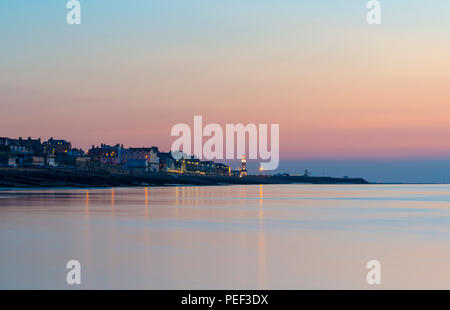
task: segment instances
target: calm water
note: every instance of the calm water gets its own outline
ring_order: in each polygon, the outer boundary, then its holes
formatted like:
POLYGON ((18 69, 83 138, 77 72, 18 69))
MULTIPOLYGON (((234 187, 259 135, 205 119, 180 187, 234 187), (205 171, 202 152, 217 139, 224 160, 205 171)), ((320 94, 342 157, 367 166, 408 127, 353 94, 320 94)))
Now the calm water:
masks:
POLYGON ((75 288, 66 284, 66 262, 72 259, 80 260, 82 271, 82 283, 78 288, 209 289, 318 289, 373 288, 366 283, 366 262, 376 258, 381 264, 382 288, 437 288, 450 289, 450 185, 363 185, 359 186, 303 185, 257 185, 252 186, 83 189, 0 191, 0 288, 39 289, 55 288, 70 289, 75 288))

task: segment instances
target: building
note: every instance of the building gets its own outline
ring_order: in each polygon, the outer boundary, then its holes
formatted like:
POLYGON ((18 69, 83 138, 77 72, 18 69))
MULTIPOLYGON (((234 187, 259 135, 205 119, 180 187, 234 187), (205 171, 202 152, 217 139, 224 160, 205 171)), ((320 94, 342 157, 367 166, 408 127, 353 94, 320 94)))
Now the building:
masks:
POLYGON ((42 156, 43 152, 43 148, 41 143, 41 139, 33 139, 30 137, 24 140, 21 136, 17 139, 12 139, 5 137, 0 137, 0 146, 8 146, 9 151, 18 154, 31 154, 39 156, 42 156))
MULTIPOLYGON (((173 159, 174 169, 168 169, 164 171, 176 173, 190 174, 207 175, 231 176, 231 168, 224 164, 220 163, 216 163, 213 161, 202 161, 194 156, 190 156, 190 157, 177 160, 173 159)), ((163 164, 159 166, 164 167, 163 164)), ((162 156, 167 156, 166 154, 162 156)))
POLYGON ((14 155, 18 155, 27 156, 32 154, 32 153, 28 151, 26 147, 18 145, 14 143, 9 145, 9 152, 14 155))
POLYGON ((188 173, 197 174, 201 173, 200 166, 201 168, 201 161, 193 156, 191 158, 187 159, 181 159, 181 172, 184 173, 188 173))
POLYGON ((30 150, 28 150, 26 146, 20 143, 21 139, 12 139, 4 137, 3 137, 1 138, 0 139, 0 146, 2 146, 2 149, 13 155, 22 155, 31 154, 30 150))
POLYGON ((220 163, 215 163, 215 174, 218 175, 225 176, 229 176, 231 173, 231 168, 228 166, 224 164, 220 163))
POLYGON ((9 141, 10 139, 6 137, 0 137, 0 144, 1 146, 5 146, 9 145, 9 141))
POLYGON ((42 144, 43 146, 43 154, 47 156, 54 156, 58 154, 63 154, 67 153, 72 150, 71 149, 71 142, 69 142, 65 140, 56 140, 51 137, 50 139, 42 144))
POLYGON ((42 145, 40 139, 32 139, 29 136, 27 140, 20 137, 17 139, 13 139, 5 137, 1 137, 0 140, 0 152, 8 154, 10 156, 17 157, 17 163, 24 164, 28 164, 32 163, 33 156, 42 156, 42 145))
POLYGON ((27 139, 23 139, 20 136, 17 142, 20 146, 25 147, 27 151, 31 154, 38 156, 43 156, 43 145, 40 138, 36 139, 31 139, 33 138, 29 137, 27 139))
POLYGON ((209 174, 214 174, 216 173, 215 168, 216 170, 216 163, 215 165, 214 161, 202 161, 200 164, 200 171, 204 172, 206 174, 211 175, 209 174))
POLYGON ((124 167, 131 167, 140 163, 142 164, 145 160, 146 164, 145 165, 141 165, 141 167, 147 167, 145 172, 158 172, 160 168, 159 157, 158 158, 159 151, 157 147, 151 147, 147 148, 143 147, 141 148, 134 148, 120 149, 118 157, 119 163, 124 167))
POLYGON ((172 152, 159 152, 157 156, 158 156, 159 162, 159 171, 170 172, 174 172, 176 169, 176 161, 173 157, 171 153, 172 152))
POLYGON ((93 145, 91 149, 89 149, 87 154, 90 159, 94 162, 100 162, 104 165, 117 165, 120 163, 119 154, 123 148, 123 145, 117 144, 113 146, 104 144, 101 144, 100 147, 93 145))
POLYGON ((54 167, 58 164, 69 166, 75 166, 75 161, 77 157, 83 156, 84 151, 80 149, 72 149, 71 143, 65 140, 58 140, 51 138, 42 144, 40 138, 36 139, 29 137, 26 140, 21 137, 14 139, 3 137, 0 140, 0 153, 3 153, 3 158, 6 154, 10 157, 16 157, 16 163, 20 165, 47 166, 54 167))
POLYGON ((76 148, 72 148, 70 152, 68 153, 71 155, 77 157, 81 157, 85 156, 85 152, 80 148, 81 149, 76 148))
POLYGON ((157 147, 153 147, 145 148, 147 147, 144 147, 140 148, 131 148, 123 149, 120 151, 119 158, 120 162, 123 163, 127 162, 128 160, 139 159, 147 159, 151 162, 153 163, 158 162, 159 164, 158 158, 158 154, 159 152, 157 147))

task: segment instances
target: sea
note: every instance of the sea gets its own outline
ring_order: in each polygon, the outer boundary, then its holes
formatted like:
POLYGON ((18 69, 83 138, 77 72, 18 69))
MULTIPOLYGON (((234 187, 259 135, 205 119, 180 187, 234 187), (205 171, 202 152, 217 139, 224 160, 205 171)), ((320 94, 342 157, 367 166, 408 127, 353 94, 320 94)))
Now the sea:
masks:
POLYGON ((141 187, 88 189, 0 189, 0 289, 303 289, 450 289, 450 185, 260 185, 141 187), (74 275, 73 261, 79 262, 79 284, 69 281, 69 274, 74 275))

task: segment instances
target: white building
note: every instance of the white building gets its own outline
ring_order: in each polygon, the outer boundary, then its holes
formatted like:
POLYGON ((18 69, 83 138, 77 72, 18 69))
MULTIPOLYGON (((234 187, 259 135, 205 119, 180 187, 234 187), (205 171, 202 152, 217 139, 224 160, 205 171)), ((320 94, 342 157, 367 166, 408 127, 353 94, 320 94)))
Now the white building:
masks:
POLYGON ((146 172, 155 172, 159 171, 159 166, 158 147, 143 148, 134 148, 120 149, 119 154, 119 163, 125 167, 133 167, 136 163, 140 162, 139 166, 142 166, 142 161, 145 161, 146 172))

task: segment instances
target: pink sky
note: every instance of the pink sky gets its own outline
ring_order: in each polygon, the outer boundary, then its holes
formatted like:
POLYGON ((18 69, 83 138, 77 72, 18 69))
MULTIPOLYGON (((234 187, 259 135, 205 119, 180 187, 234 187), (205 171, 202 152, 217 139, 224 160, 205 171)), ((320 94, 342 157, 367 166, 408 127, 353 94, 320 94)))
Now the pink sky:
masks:
POLYGON ((179 28, 169 29, 166 35, 159 33, 164 25, 163 20, 156 30, 150 27, 140 34, 124 27, 145 27, 130 21, 121 26, 99 26, 96 21, 87 21, 83 28, 46 27, 39 25, 20 30, 21 40, 12 40, 4 52, 0 82, 0 136, 22 137, 64 138, 83 148, 102 143, 122 143, 128 146, 155 145, 167 150, 174 139, 170 137, 171 127, 177 123, 193 123, 193 115, 202 115, 205 123, 280 123, 281 158, 369 158, 450 156, 450 111, 448 82, 450 78, 450 44, 441 38, 446 29, 424 24, 419 29, 387 22, 378 28, 369 28, 355 18, 341 22, 308 22, 291 18, 271 20, 268 25, 262 20, 246 20, 244 15, 236 17, 238 30, 230 34, 222 28, 231 25, 231 19, 213 20, 205 15, 197 18, 197 27, 191 33, 180 29, 184 26, 192 27, 193 21, 179 21, 179 28))

